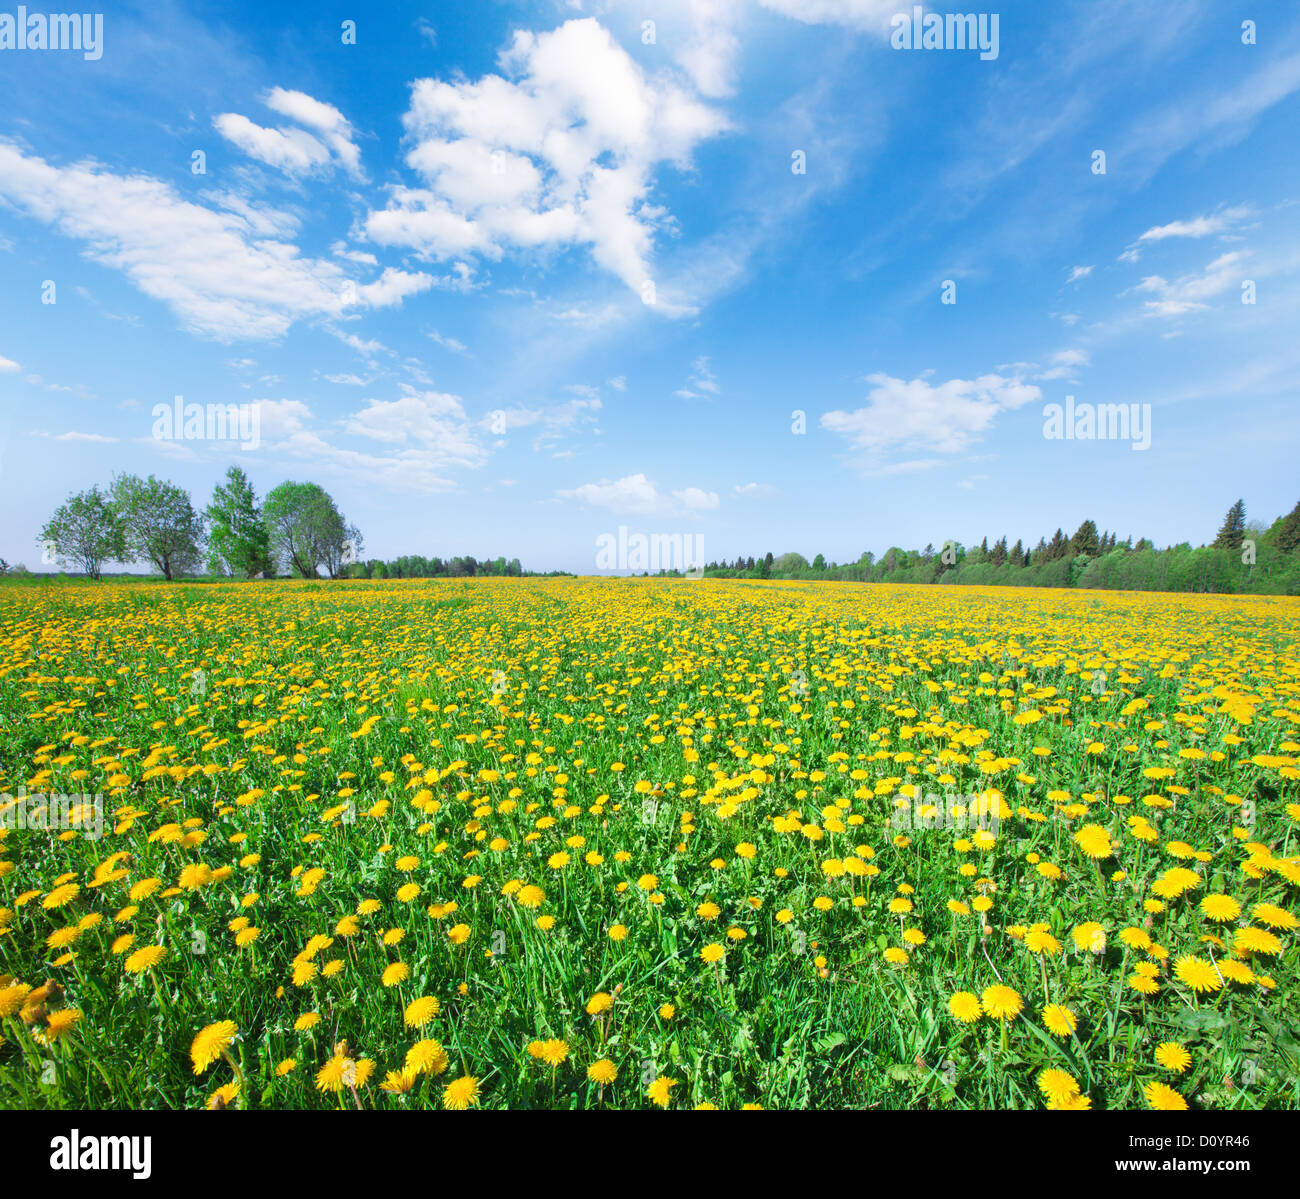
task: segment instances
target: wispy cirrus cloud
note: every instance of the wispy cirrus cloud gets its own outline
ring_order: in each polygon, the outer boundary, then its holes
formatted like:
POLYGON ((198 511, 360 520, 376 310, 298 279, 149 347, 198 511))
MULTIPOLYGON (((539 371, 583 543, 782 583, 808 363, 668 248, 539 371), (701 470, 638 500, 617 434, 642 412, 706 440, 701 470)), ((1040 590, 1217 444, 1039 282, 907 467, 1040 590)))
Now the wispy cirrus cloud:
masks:
POLYGON ((1147 229, 1119 256, 1121 261, 1135 262, 1139 259, 1143 245, 1175 238, 1186 239, 1196 239, 1227 233, 1254 215, 1254 210, 1248 205, 1239 205, 1187 220, 1176 220, 1147 229))
POLYGON ((708 356, 699 356, 692 363, 692 371, 684 385, 673 393, 676 397, 684 399, 709 399, 717 396, 721 390, 716 376, 710 368, 710 360, 708 356))
POLYGON ((1241 268, 1244 257, 1241 252, 1228 252, 1211 261, 1203 271, 1185 274, 1170 282, 1159 275, 1146 276, 1135 286, 1134 291, 1153 295, 1157 298, 1144 301, 1144 312, 1156 317, 1173 317, 1208 308, 1208 301, 1240 285, 1242 274, 1241 268))

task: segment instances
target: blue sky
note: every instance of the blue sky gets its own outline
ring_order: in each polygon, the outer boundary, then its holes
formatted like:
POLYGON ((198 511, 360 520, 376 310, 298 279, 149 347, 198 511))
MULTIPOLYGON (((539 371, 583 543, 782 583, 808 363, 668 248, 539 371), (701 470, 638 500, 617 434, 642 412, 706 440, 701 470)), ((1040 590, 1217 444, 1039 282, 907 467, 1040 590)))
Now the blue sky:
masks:
POLYGON ((536 569, 594 570, 596 537, 617 530, 696 534, 709 558, 794 550, 849 561, 865 550, 1069 533, 1082 520, 1159 543, 1208 540, 1238 494, 1252 518, 1271 521, 1300 499, 1300 221, 1300 15, 1292 2, 1002 2, 996 59, 967 49, 895 49, 898 0, 594 0, 530 3, 485 0, 472 4, 121 4, 104 12, 102 52, 0 50, 0 556, 39 568, 38 527, 69 492, 124 471, 160 474, 187 486, 201 506, 230 462, 240 462, 262 494, 286 478, 319 481, 366 536, 365 556, 503 554, 536 569), (155 437, 153 408, 179 395, 194 404, 258 404, 259 445, 155 437), (1070 395, 1080 404, 1149 405, 1150 443, 1046 439, 1044 409, 1070 395))

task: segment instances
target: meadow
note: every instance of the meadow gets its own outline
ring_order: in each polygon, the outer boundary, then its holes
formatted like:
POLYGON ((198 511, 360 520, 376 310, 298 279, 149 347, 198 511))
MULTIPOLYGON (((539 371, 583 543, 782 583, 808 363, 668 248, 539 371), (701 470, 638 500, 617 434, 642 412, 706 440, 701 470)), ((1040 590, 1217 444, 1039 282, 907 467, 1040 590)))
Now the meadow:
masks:
POLYGON ((1300 1108, 1300 1010, 1295 1002, 1300 861, 1300 603, 1297 599, 832 583, 510 578, 450 581, 0 585, 0 1104, 44 1108, 1139 1108, 1300 1108))

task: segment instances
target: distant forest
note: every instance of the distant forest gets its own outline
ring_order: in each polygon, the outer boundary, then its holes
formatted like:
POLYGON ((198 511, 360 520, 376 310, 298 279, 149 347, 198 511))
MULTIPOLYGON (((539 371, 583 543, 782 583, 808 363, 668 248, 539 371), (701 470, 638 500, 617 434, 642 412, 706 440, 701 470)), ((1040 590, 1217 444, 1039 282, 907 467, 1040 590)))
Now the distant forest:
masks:
POLYGON ((867 551, 854 563, 836 564, 818 554, 810 561, 797 552, 705 564, 705 577, 828 580, 956 585, 1071 587, 1123 590, 1300 595, 1300 504, 1268 526, 1248 521, 1243 501, 1233 503, 1212 543, 1197 547, 1184 543, 1158 550, 1147 538, 1119 540, 1115 532, 1099 532, 1094 521, 1086 519, 1070 537, 1061 528, 1029 549, 1022 539, 1009 546, 1006 535, 971 548, 950 540, 915 552, 892 547, 879 559, 867 551))

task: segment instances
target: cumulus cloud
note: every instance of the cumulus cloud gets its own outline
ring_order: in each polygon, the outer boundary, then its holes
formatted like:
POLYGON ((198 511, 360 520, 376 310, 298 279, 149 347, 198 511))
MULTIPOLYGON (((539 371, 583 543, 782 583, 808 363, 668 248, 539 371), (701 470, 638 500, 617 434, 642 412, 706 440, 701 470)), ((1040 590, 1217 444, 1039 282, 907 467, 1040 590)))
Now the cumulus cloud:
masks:
POLYGON ((369 400, 366 408, 352 415, 345 423, 345 430, 351 434, 390 444, 418 444, 435 450, 442 464, 454 464, 473 467, 483 464, 487 451, 474 439, 472 427, 459 396, 431 391, 418 391, 403 384, 403 394, 394 401, 369 400))
POLYGON ((141 292, 170 306, 190 332, 223 341, 279 338, 297 320, 314 317, 337 317, 354 308, 390 306, 436 282, 426 274, 387 270, 372 284, 356 284, 336 262, 302 256, 295 244, 266 234, 245 214, 226 208, 220 211, 183 199, 170 184, 145 175, 120 176, 90 161, 59 167, 0 140, 0 196, 69 238, 84 242, 86 257, 124 273, 141 292))
POLYGON ((845 439, 852 450, 859 452, 858 466, 875 473, 892 473, 928 467, 939 461, 931 456, 890 463, 886 458, 892 451, 918 450, 932 454, 961 453, 988 431, 999 414, 1041 399, 1041 390, 1017 376, 1007 377, 994 372, 971 380, 955 379, 936 384, 923 377, 906 381, 877 372, 866 379, 872 386, 864 406, 853 411, 830 411, 821 417, 821 426, 845 439))
POLYGON ((669 516, 686 515, 717 509, 720 502, 716 493, 693 487, 664 492, 642 472, 617 479, 588 483, 569 490, 557 490, 557 496, 622 515, 646 515, 669 516))
POLYGON ((649 77, 594 19, 580 19, 543 34, 519 31, 498 60, 502 71, 474 81, 417 80, 403 124, 414 143, 405 161, 422 178, 422 187, 394 186, 386 209, 370 212, 364 227, 372 242, 411 250, 428 259, 475 256, 496 260, 509 250, 587 248, 597 264, 637 291, 649 280, 654 233, 669 219, 651 199, 652 174, 661 162, 687 167, 695 145, 727 128, 726 118, 665 77, 649 77))
POLYGON ((16 362, 3 356, 0 356, 0 373, 10 373, 19 371, 21 369, 20 365, 16 362))

